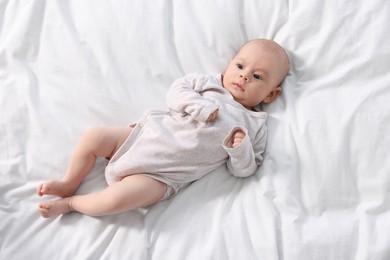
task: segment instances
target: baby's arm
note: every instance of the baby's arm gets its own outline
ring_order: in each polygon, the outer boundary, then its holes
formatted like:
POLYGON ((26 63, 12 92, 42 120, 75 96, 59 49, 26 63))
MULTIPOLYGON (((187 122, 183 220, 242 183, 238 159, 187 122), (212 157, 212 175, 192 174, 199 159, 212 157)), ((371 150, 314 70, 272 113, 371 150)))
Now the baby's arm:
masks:
POLYGON ((250 139, 245 128, 240 127, 236 127, 232 129, 230 133, 225 139, 223 143, 223 148, 228 152, 229 156, 227 163, 227 167, 230 174, 237 177, 246 177, 251 175, 255 173, 258 167, 263 161, 263 157, 262 155, 264 151, 266 142, 266 130, 265 125, 259 132, 256 136, 253 145, 250 139))
POLYGON ((167 101, 168 107, 172 110, 185 116, 188 115, 192 117, 195 120, 202 122, 207 122, 212 121, 217 118, 218 112, 218 106, 212 102, 202 97, 201 92, 206 90, 207 86, 207 79, 205 76, 201 76, 194 74, 190 74, 175 81, 169 90, 167 96, 167 101))

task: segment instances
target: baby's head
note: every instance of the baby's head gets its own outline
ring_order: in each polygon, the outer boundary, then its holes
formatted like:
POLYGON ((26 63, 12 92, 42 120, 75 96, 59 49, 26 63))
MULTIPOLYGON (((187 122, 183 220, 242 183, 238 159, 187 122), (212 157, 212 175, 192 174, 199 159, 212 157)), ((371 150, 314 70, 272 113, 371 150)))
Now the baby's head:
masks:
POLYGON ((243 45, 228 66, 223 77, 223 85, 232 95, 234 99, 248 109, 251 109, 255 106, 261 103, 270 103, 280 94, 281 90, 280 85, 286 76, 290 68, 288 56, 285 51, 280 45, 273 41, 264 39, 256 39, 248 42, 243 45))

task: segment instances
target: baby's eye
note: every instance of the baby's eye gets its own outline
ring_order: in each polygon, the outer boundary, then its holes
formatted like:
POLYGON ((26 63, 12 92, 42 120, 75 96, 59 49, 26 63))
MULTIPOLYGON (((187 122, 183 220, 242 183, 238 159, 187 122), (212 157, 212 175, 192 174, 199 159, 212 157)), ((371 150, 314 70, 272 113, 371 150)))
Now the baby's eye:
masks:
POLYGON ((261 80, 262 79, 260 75, 256 74, 254 74, 253 77, 258 80, 261 80))
POLYGON ((241 64, 236 64, 237 68, 241 70, 242 68, 243 70, 243 65, 241 64))

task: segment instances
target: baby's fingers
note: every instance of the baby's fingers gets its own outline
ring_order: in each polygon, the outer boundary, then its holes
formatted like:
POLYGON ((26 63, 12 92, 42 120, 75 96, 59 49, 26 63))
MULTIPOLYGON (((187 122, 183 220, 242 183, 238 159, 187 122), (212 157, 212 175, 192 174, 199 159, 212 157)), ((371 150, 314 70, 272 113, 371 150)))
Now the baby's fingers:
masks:
POLYGON ((210 122, 215 120, 217 118, 218 114, 218 109, 216 110, 212 113, 210 115, 206 121, 206 122, 210 122))
POLYGON ((245 133, 243 131, 239 130, 237 130, 233 135, 232 137, 233 139, 232 147, 234 148, 240 145, 243 141, 245 137, 245 133))

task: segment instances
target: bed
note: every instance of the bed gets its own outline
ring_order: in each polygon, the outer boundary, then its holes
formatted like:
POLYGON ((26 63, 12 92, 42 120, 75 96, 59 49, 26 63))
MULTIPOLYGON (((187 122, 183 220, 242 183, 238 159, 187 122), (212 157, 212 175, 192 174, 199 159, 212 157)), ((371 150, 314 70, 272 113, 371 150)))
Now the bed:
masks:
MULTIPOLYGON (((296 259, 303 260, 390 259, 390 44, 390 2, 386 0, 273 1, 257 0, 210 1, 206 0, 176 1, 117 0, 113 1, 1 0, 0 8, 0 259, 296 259), (213 74, 222 72, 241 44, 255 38, 272 39, 284 46, 291 60, 291 69, 283 84, 282 96, 263 108, 268 114, 268 143, 263 163, 255 175, 242 179, 228 175, 226 168, 222 167, 186 188, 173 198, 150 207, 106 217, 91 217, 72 213, 52 219, 43 219, 38 212, 38 203, 45 199, 36 195, 36 187, 45 180, 60 178, 64 173, 70 154, 84 131, 93 126, 108 125, 126 126, 140 118, 147 108, 166 108, 165 95, 173 80, 192 72, 213 74)), ((99 160, 77 192, 83 194, 98 191, 106 187, 103 158, 99 160)))

